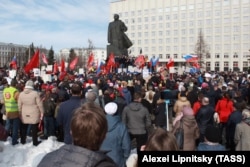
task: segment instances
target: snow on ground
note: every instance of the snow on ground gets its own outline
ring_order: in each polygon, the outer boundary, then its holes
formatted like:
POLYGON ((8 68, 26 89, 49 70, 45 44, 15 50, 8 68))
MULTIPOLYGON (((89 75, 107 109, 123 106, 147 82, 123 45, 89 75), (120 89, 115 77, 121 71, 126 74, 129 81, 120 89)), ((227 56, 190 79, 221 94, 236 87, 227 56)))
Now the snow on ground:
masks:
POLYGON ((57 149, 61 147, 64 143, 56 141, 56 137, 50 137, 46 140, 42 140, 42 142, 37 146, 33 146, 32 141, 32 140, 29 136, 27 139, 27 143, 23 145, 24 144, 18 144, 14 146, 12 146, 11 142, 11 138, 9 137, 6 142, 1 142, 0 140, 0 145, 3 149, 3 150, 0 154, 0 167, 36 167, 44 156, 48 153, 57 149))

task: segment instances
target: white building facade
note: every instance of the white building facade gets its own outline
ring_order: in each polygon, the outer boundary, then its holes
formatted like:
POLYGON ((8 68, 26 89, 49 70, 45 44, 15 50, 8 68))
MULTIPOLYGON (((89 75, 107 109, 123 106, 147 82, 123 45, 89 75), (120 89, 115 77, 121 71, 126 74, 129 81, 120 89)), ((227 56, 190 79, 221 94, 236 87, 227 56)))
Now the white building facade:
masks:
POLYGON ((124 21, 128 29, 127 34, 133 43, 133 45, 130 49, 132 55, 139 55, 140 49, 142 49, 144 55, 146 55, 150 58, 154 55, 160 58, 160 62, 167 62, 171 56, 175 62, 175 66, 180 66, 185 65, 185 60, 181 57, 186 54, 191 54, 195 53, 195 46, 197 43, 199 31, 202 31, 206 43, 209 49, 209 54, 204 57, 205 65, 206 69, 214 71, 246 70, 249 65, 248 57, 250 57, 250 0, 120 0, 110 1, 110 21, 112 21, 115 13, 119 14, 121 20, 124 21))
POLYGON ((22 45, 10 43, 6 43, 0 42, 0 67, 9 66, 9 64, 15 55, 17 60, 17 65, 19 66, 23 64, 23 57, 25 56, 26 52, 26 50, 30 47, 26 45, 22 45))
MULTIPOLYGON (((92 51, 92 52, 94 55, 95 62, 101 61, 105 61, 107 57, 107 52, 105 48, 94 48, 92 51)), ((76 55, 80 57, 83 60, 80 60, 84 63, 82 64, 86 64, 88 60, 89 55, 88 50, 88 48, 73 48, 75 53, 76 53, 76 55)), ((64 57, 67 61, 68 57, 69 59, 70 49, 64 48, 66 49, 61 49, 59 55, 60 58, 64 57)))

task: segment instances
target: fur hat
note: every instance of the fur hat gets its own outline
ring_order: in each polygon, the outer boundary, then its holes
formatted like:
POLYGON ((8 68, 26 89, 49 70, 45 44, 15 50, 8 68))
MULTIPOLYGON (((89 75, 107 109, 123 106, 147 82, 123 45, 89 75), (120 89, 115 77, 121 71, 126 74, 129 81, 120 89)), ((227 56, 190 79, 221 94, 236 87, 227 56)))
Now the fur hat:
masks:
POLYGON ((25 85, 25 88, 28 89, 34 89, 34 82, 32 80, 28 80, 25 85))
POLYGON ((205 131, 205 138, 210 142, 215 143, 219 143, 221 139, 221 136, 219 128, 211 125, 208 125, 205 131))
POLYGON ((117 104, 113 102, 110 102, 106 104, 104 108, 105 109, 105 113, 109 115, 113 115, 117 112, 117 108, 118 108, 117 104))

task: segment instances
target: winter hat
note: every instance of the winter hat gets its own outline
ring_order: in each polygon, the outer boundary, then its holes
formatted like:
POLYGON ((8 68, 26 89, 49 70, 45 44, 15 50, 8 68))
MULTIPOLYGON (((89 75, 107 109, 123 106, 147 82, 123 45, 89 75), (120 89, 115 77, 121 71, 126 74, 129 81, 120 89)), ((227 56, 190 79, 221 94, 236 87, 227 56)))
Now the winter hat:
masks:
POLYGON ((34 82, 32 80, 28 80, 25 85, 25 88, 28 89, 34 89, 34 82))
POLYGON ((187 115, 185 116, 190 116, 194 115, 193 110, 191 107, 187 106, 183 106, 183 107, 182 111, 184 116, 187 115))
POLYGON ((220 131, 219 128, 211 125, 208 125, 205 131, 205 137, 209 142, 218 143, 219 143, 219 142, 221 139, 220 131))
POLYGON ((201 85, 202 88, 207 88, 208 86, 209 85, 205 82, 204 81, 201 85))
POLYGON ((110 102, 106 104, 104 108, 105 109, 105 113, 109 115, 113 115, 117 112, 117 108, 118 108, 117 104, 113 102, 110 102))

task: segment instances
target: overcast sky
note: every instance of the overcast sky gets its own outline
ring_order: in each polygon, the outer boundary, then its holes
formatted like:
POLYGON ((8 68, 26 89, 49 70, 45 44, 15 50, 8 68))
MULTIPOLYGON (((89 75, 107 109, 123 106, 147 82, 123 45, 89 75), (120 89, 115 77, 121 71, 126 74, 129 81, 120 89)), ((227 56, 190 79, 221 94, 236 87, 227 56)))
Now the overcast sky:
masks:
POLYGON ((95 47, 106 47, 107 41, 107 31, 109 20, 109 0, 35 0, 0 0, 0 42, 9 43, 29 45, 33 42, 35 46, 42 46, 48 49, 52 46, 56 53, 61 49, 75 47, 88 47, 88 39, 92 40, 95 47))

